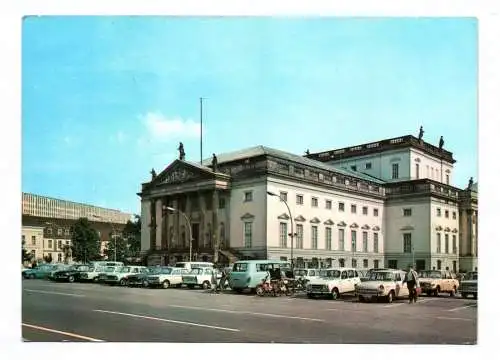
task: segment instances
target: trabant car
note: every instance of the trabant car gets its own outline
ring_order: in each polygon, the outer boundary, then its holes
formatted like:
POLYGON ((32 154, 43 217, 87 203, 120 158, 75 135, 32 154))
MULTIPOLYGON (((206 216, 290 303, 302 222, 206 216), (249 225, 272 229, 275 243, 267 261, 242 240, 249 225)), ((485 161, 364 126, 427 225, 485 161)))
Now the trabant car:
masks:
POLYGON ((474 271, 475 272, 468 272, 464 277, 460 285, 459 292, 460 290, 461 295, 464 299, 468 297, 468 295, 472 295, 475 299, 477 299, 478 293, 478 272, 474 271))
POLYGON ((23 278, 28 279, 46 279, 50 277, 50 276, 53 272, 58 270, 58 266, 54 264, 42 264, 35 268, 25 270, 22 273, 23 278))
POLYGON ((98 275, 98 282, 100 283, 104 283, 107 278, 107 276, 118 272, 121 268, 121 266, 107 266, 102 269, 102 270, 98 275))
POLYGON ((286 261, 276 260, 242 260, 234 263, 229 278, 229 285, 231 289, 237 292, 241 292, 248 288, 251 291, 255 291, 255 289, 266 277, 269 270, 274 271, 278 269, 281 271, 286 270, 290 268, 290 263, 286 261))
POLYGON ((81 273, 90 269, 88 265, 73 265, 68 268, 63 270, 56 271, 53 275, 53 280, 58 281, 66 281, 72 284, 75 280, 79 279, 81 273))
POLYGON ((297 268, 293 271, 295 279, 304 281, 307 285, 312 279, 318 279, 319 277, 320 269, 306 268, 297 268))
POLYGON ((105 268, 100 266, 94 265, 90 265, 89 269, 86 271, 82 271, 79 275, 78 279, 76 279, 77 281, 82 282, 97 282, 99 279, 99 274, 103 273, 105 270, 105 268))
POLYGON ((367 281, 362 282, 355 287, 355 293, 360 302, 370 299, 371 300, 377 300, 381 298, 385 299, 389 304, 396 298, 402 298, 410 296, 406 283, 403 283, 406 272, 401 270, 390 269, 388 270, 381 270, 373 271, 367 281))
POLYGON ((128 276, 128 281, 127 285, 130 287, 148 287, 148 283, 147 278, 151 275, 158 271, 159 267, 155 266, 154 267, 150 266, 152 267, 148 267, 146 272, 145 273, 141 273, 135 274, 128 276))
POLYGON ((160 267, 152 273, 148 275, 147 280, 147 287, 161 287, 166 289, 172 286, 181 287, 183 282, 183 275, 186 275, 190 272, 185 268, 160 267))
POLYGON ((319 278, 313 279, 310 282, 306 287, 307 295, 310 298, 314 298, 318 296, 328 296, 335 300, 338 299, 341 294, 353 293, 356 285, 361 283, 359 275, 356 269, 350 268, 331 268, 329 269, 325 269, 319 270, 319 278))
POLYGON ((118 284, 125 287, 128 283, 128 278, 129 276, 141 273, 146 273, 148 269, 144 266, 122 266, 119 270, 107 275, 104 281, 107 284, 113 285, 118 284))
POLYGON ((450 294, 450 296, 454 296, 456 293, 459 286, 459 282, 451 272, 446 270, 424 270, 419 273, 419 280, 421 291, 429 296, 431 295, 438 296, 439 293, 445 292, 450 294))

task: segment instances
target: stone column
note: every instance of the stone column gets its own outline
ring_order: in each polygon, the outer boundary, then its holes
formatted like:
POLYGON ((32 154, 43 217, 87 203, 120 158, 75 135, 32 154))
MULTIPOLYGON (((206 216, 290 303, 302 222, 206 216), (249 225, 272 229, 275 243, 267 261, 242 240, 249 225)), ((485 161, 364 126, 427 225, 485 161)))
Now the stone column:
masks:
POLYGON ((219 250, 220 242, 219 234, 218 207, 218 192, 215 188, 212 195, 212 226, 213 232, 212 237, 214 253, 214 257, 213 262, 218 264, 219 258, 219 250))
POLYGON ((150 202, 150 250, 155 250, 156 248, 156 211, 155 207, 156 199, 152 198, 150 202))
MULTIPOLYGON (((174 212, 172 216, 174 231, 174 246, 177 247, 179 246, 180 233, 179 214, 177 210, 176 212, 174 212)), ((178 209, 179 209, 179 199, 176 195, 173 199, 173 208, 178 209)))
POLYGON ((168 250, 168 225, 169 211, 165 209, 163 209, 170 205, 168 205, 168 197, 164 196, 166 197, 163 197, 161 202, 162 206, 162 221, 161 242, 161 249, 164 250, 168 250))
MULTIPOLYGON (((185 213, 189 220, 191 221, 192 217, 192 209, 191 198, 192 194, 187 192, 186 197, 186 206, 185 213)), ((186 237, 184 241, 184 247, 188 247, 189 249, 189 245, 191 240, 188 235, 192 232, 192 229, 188 229, 188 225, 186 222, 185 227, 185 231, 186 237)))
POLYGON ((163 222, 162 207, 163 201, 160 197, 158 200, 157 198, 155 202, 156 214, 156 237, 155 244, 160 248, 161 248, 162 242, 162 232, 163 222))
POLYGON ((205 248, 207 247, 205 243, 206 241, 205 231, 206 227, 205 220, 206 222, 206 212, 207 210, 205 204, 204 193, 202 192, 198 192, 198 197, 200 213, 200 223, 198 248, 197 250, 198 254, 200 253, 199 249, 200 247, 205 248))

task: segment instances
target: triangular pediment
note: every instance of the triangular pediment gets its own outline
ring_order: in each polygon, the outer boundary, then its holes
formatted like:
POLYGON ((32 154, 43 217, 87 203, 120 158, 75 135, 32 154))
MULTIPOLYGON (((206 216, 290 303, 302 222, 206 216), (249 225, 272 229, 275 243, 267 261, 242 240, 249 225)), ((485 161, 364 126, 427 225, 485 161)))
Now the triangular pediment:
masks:
POLYGON ((289 220, 290 218, 288 214, 284 213, 280 215, 279 214, 278 219, 283 220, 289 220))
POLYGON ((307 220, 301 215, 300 215, 298 216, 294 219, 296 222, 303 222, 307 220))
POLYGON ((166 184, 173 184, 182 183, 187 181, 207 179, 211 179, 215 178, 215 173, 211 171, 208 167, 202 166, 182 160, 175 160, 159 174, 151 180, 150 185, 153 187, 166 184))
POLYGON ((354 223, 350 225, 350 228, 357 228, 360 226, 356 223, 354 223))
POLYGON ((455 227, 452 231, 453 233, 457 233, 458 231, 455 227))
POLYGON ((405 225, 407 226, 403 226, 400 230, 414 230, 414 227, 410 225, 405 225))
POLYGON ((316 224, 322 222, 316 217, 314 217, 314 218, 310 220, 310 222, 316 224))
POLYGON ((439 225, 435 228, 438 232, 439 231, 443 230, 442 226, 439 225))
POLYGON ((326 225, 334 225, 334 222, 330 219, 327 220, 323 223, 326 225))
POLYGON ((345 227, 347 224, 343 221, 340 222, 336 224, 338 225, 336 226, 341 227, 345 227))
POLYGON ((242 217, 241 215, 241 220, 252 220, 256 217, 255 216, 249 213, 245 213, 242 217))
POLYGON ((447 227, 443 230, 446 232, 450 232, 452 230, 448 227, 447 227))
POLYGON ((371 229, 374 231, 380 231, 380 227, 379 226, 375 226, 371 229))
POLYGON ((369 230, 370 228, 370 226, 366 224, 362 226, 362 229, 365 230, 369 230))

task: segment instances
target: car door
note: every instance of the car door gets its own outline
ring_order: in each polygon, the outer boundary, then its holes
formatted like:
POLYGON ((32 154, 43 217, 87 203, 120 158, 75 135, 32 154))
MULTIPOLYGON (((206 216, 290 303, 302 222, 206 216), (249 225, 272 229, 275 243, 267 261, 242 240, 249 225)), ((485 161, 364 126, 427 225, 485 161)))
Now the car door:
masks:
POLYGON ((356 286, 357 285, 361 283, 360 275, 355 269, 354 271, 354 278, 352 279, 354 290, 356 286))
POLYGON ((342 293, 346 292, 349 287, 348 283, 349 281, 348 274, 347 270, 343 270, 341 273, 341 279, 339 283, 339 289, 340 293, 342 293))
POLYGON ((407 285, 407 283, 404 283, 405 273, 399 272, 398 271, 395 275, 396 283, 396 296, 400 297, 404 297, 409 296, 409 291, 407 285))
POLYGON ((182 273, 181 269, 173 269, 171 275, 171 284, 178 284, 182 282, 182 273))

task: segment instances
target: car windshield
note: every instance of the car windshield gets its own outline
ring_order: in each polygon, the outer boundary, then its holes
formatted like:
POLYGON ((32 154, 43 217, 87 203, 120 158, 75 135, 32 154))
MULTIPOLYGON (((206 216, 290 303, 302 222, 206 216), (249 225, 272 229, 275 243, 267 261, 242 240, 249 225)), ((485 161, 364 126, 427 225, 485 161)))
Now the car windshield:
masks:
POLYGON ((111 273, 115 271, 115 267, 109 266, 108 268, 107 266, 104 270, 104 272, 109 273, 111 273))
POLYGON ((126 273, 131 272, 131 267, 122 267, 119 272, 122 273, 126 273))
POLYGON ((478 280, 478 273, 476 272, 470 272, 465 275, 464 280, 478 280))
POLYGON ((340 276, 341 272, 338 270, 322 270, 319 272, 319 276, 325 278, 340 278, 340 276))
POLYGON ((307 274, 307 270, 301 269, 297 269, 293 271, 296 276, 306 276, 307 274))
POLYGON ((48 271, 52 270, 53 266, 49 265, 43 265, 39 267, 39 270, 42 271, 48 271))
POLYGON ((203 273, 203 269, 199 268, 195 268, 191 270, 190 274, 197 275, 201 274, 203 273))
POLYGON ((428 278, 439 279, 442 277, 440 271, 423 271, 419 274, 421 278, 428 278))
POLYGON ((372 272, 370 275, 369 280, 376 281, 390 281, 395 279, 395 274, 392 272, 372 272))
POLYGON ((159 268, 157 271, 158 274, 167 274, 167 275, 172 273, 173 269, 169 267, 161 267, 163 268, 159 268))

